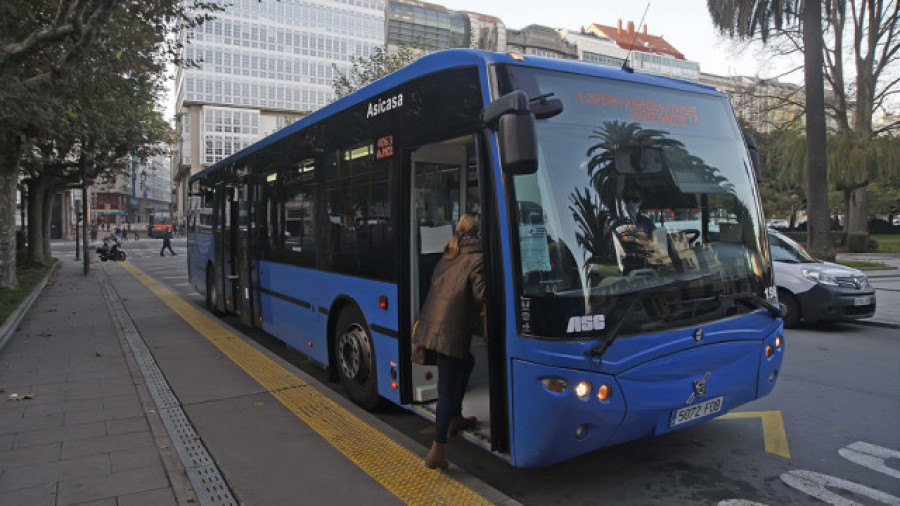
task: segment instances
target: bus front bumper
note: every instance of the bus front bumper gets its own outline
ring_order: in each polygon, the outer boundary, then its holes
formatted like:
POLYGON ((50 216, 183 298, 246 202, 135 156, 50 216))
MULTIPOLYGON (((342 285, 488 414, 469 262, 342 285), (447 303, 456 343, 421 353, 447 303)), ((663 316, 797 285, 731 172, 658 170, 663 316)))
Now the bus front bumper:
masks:
POLYGON ((512 360, 513 388, 513 464, 518 467, 540 467, 581 455, 603 447, 673 431, 709 420, 750 401, 768 394, 772 390, 781 366, 784 349, 783 337, 777 347, 774 333, 763 341, 742 341, 718 343, 694 348, 655 359, 614 376, 588 371, 547 366, 518 360, 512 360), (609 396, 601 400, 599 393, 605 385, 609 396), (768 346, 772 347, 770 356, 766 350, 768 346))

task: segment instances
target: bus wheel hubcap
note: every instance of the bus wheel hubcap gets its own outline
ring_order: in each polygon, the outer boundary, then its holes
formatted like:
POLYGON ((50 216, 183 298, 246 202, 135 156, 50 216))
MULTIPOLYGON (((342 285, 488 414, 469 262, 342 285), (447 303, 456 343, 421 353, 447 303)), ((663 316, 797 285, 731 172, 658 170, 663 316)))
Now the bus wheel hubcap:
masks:
POLYGON ((368 375, 369 365, 371 358, 371 348, 367 334, 359 325, 353 324, 340 338, 338 351, 339 357, 338 357, 341 370, 345 377, 360 383, 366 381, 368 375))

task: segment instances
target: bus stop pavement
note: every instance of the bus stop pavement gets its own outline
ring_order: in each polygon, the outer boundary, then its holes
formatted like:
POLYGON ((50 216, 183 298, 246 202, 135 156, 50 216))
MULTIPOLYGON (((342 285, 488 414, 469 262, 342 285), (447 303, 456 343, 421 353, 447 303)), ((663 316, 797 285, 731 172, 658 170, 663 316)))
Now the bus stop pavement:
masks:
POLYGON ((167 504, 188 503, 193 497, 186 482, 170 469, 174 463, 159 451, 169 440, 146 410, 148 395, 141 379, 135 375, 108 312, 106 302, 95 274, 84 276, 78 263, 62 261, 38 297, 11 332, 0 356, 0 505, 43 505, 92 503, 103 504, 167 504))
MULTIPOLYGON (((90 273, 84 276, 80 262, 63 261, 0 350, 0 505, 105 504, 117 505, 213 504, 398 504, 402 501, 305 424, 133 276, 119 264, 93 264, 90 273), (175 432, 188 431, 209 457, 206 463, 225 479, 216 498, 198 485, 196 462, 185 460, 169 418, 170 406, 159 407, 158 380, 146 377, 146 359, 131 341, 137 335, 187 419, 175 432)), ((427 450, 251 340, 242 339, 379 432, 422 458, 427 450)), ((492 504, 516 504, 512 500, 453 465, 448 475, 492 504)))

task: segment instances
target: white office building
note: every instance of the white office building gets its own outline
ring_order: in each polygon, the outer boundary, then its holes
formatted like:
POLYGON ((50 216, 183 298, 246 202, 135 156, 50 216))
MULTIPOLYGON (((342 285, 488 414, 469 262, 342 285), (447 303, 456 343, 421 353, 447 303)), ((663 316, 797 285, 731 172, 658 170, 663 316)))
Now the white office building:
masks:
POLYGON ((180 138, 173 157, 173 179, 178 185, 177 208, 183 213, 187 177, 217 162, 333 101, 332 83, 335 76, 334 66, 346 71, 351 56, 368 56, 375 47, 383 45, 385 40, 385 0, 289 0, 271 1, 245 0, 218 0, 226 9, 215 14, 215 19, 180 35, 184 44, 184 59, 196 61, 198 66, 179 69, 176 76, 176 129, 180 138))

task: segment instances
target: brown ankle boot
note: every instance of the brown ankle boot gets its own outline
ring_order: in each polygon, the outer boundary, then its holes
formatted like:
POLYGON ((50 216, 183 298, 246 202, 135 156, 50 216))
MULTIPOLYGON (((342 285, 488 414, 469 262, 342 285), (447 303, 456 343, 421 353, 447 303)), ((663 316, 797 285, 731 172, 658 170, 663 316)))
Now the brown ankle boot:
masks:
POLYGON ((430 469, 447 469, 449 465, 444 456, 446 444, 434 442, 425 460, 425 466, 430 469))

